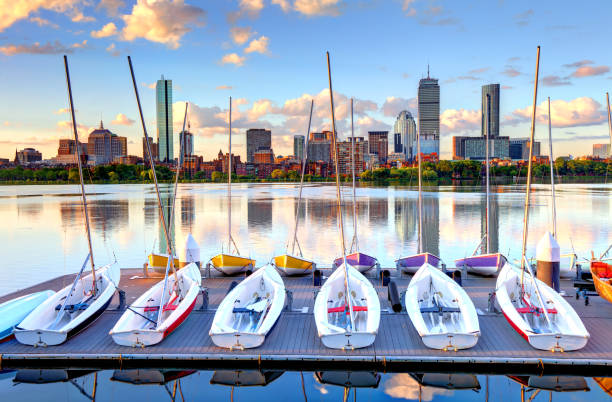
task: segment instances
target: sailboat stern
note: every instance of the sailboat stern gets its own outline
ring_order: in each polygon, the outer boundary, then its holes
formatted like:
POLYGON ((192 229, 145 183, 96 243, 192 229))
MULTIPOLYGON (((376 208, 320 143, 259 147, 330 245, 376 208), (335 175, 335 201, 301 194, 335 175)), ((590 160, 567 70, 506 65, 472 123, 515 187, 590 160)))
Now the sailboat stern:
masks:
POLYGON ((374 341, 376 337, 377 333, 359 332, 346 332, 341 333, 322 335, 319 336, 323 344, 328 348, 346 350, 350 350, 362 348, 370 346, 374 341))
POLYGON ((309 260, 287 254, 274 257, 273 261, 275 267, 284 273, 289 276, 296 275, 302 275, 307 274, 311 272, 315 266, 314 262, 309 260))
POLYGON ((211 263, 214 268, 220 272, 226 275, 232 275, 245 272, 250 269, 251 271, 255 266, 255 260, 245 257, 235 255, 225 254, 219 254, 211 259, 211 263))
POLYGON ((43 347, 57 345, 64 343, 68 338, 68 332, 66 331, 45 330, 39 329, 20 329, 16 328, 14 331, 14 335, 19 343, 36 347, 43 347))
POLYGON ((477 344, 481 332, 474 332, 472 333, 453 333, 431 334, 420 334, 424 344, 429 348, 447 351, 453 351, 471 348, 477 344))

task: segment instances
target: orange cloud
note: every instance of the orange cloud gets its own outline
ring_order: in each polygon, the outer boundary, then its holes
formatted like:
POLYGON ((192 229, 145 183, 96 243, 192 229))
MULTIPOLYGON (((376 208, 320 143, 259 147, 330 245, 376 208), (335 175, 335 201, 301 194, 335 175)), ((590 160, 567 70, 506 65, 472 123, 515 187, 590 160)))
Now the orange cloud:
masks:
MULTIPOLYGON (((586 126, 599 124, 607 119, 606 115, 602 109, 600 103, 589 97, 581 97, 570 101, 560 100, 551 100, 551 125, 558 128, 565 127, 586 126)), ((532 105, 522 109, 518 109, 513 112, 511 116, 505 116, 506 123, 511 124, 517 124, 523 122, 527 122, 531 121, 532 105)), ((536 109, 536 120, 541 123, 548 123, 547 106, 547 102, 541 102, 536 109)))

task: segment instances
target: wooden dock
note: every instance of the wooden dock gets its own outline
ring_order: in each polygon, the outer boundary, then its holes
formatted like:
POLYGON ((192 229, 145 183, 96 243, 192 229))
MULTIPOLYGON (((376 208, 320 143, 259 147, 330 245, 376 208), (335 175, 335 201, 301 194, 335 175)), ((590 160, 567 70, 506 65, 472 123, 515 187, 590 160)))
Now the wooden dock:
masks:
MULTIPOLYGON (((487 314, 488 295, 495 287, 495 280, 473 277, 464 280, 463 285, 479 311, 481 338, 474 348, 456 352, 436 351, 425 347, 405 312, 393 313, 387 300, 387 288, 382 286, 379 280, 372 278, 379 293, 383 311, 378 335, 373 345, 364 349, 346 351, 326 349, 318 338, 312 312, 317 287, 313 286, 311 277, 284 278, 287 287, 292 293, 293 299, 290 311, 284 311, 263 345, 259 348, 242 351, 230 351, 214 346, 208 334, 216 308, 232 282, 243 277, 229 278, 214 276, 203 280, 203 284, 208 290, 209 302, 207 310, 199 310, 201 303, 199 298, 196 308, 181 327, 159 345, 143 349, 117 346, 107 334, 123 312, 117 310, 119 298, 115 297, 110 307, 94 324, 62 345, 42 348, 21 345, 14 340, 0 344, 0 369, 17 368, 84 368, 107 369, 150 368, 317 370, 367 370, 385 372, 438 372, 447 371, 477 373, 522 374, 570 374, 612 376, 612 305, 598 297, 591 297, 589 306, 585 306, 583 299, 577 301, 570 281, 562 281, 562 287, 568 294, 567 300, 576 308, 591 336, 587 346, 580 351, 563 353, 535 350, 513 330, 501 314, 487 314)), ((120 286, 125 293, 128 304, 160 278, 144 278, 142 270, 123 269, 120 286)), ((0 298, 0 302, 16 296, 44 289, 58 290, 72 281, 73 275, 58 278, 0 298)), ((392 279, 398 283, 400 292, 406 289, 410 278, 398 276, 392 269, 392 279)))

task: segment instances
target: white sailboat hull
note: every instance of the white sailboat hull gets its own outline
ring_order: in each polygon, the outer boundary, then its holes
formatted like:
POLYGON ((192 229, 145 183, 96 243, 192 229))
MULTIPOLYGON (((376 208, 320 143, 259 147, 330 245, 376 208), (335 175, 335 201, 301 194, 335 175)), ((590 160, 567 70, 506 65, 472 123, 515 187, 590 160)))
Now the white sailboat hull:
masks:
POLYGON ((97 297, 91 300, 83 309, 78 309, 71 313, 69 308, 64 311, 60 320, 56 322, 56 318, 59 312, 55 307, 62 304, 68 295, 67 305, 75 305, 86 301, 93 287, 93 279, 91 273, 79 279, 73 293, 69 295, 72 284, 59 291, 36 308, 15 328, 14 333, 17 340, 23 344, 37 346, 45 346, 58 345, 66 341, 69 337, 74 336, 98 318, 110 303, 120 280, 119 267, 115 264, 111 264, 96 270, 97 297))
POLYGON ((216 312, 209 334, 216 345, 223 348, 240 349, 255 348, 263 344, 266 336, 278 319, 284 306, 286 296, 284 283, 274 266, 267 264, 256 271, 240 283, 223 299, 216 312))
MULTIPOLYGON (((186 319, 193 309, 200 291, 201 279, 200 271, 195 263, 191 263, 176 272, 179 283, 177 297, 172 309, 164 307, 163 315, 159 325, 153 324, 157 321, 164 281, 160 281, 137 299, 121 317, 109 333, 112 337, 114 342, 121 346, 143 347, 158 344, 169 335, 186 319)), ((171 273, 168 277, 164 302, 169 304, 175 290, 175 275, 171 273)))
POLYGON ((473 303, 463 288, 438 269, 428 264, 424 264, 417 272, 411 280, 405 295, 405 303, 408 314, 415 328, 426 346, 433 349, 454 350, 471 348, 477 343, 480 333, 477 313, 473 303))
POLYGON ((343 263, 332 274, 322 286, 315 300, 314 313, 318 334, 322 342, 326 347, 336 349, 354 349, 366 347, 372 344, 376 337, 380 322, 380 302, 376 291, 370 281, 350 265, 347 267, 349 288, 351 292, 352 305, 362 309, 353 311, 355 325, 352 329, 348 324, 350 316, 344 312, 330 312, 330 308, 335 309, 343 305, 345 298, 345 268, 343 263))
POLYGON ((521 270, 507 263, 498 276, 496 294, 496 299, 504 315, 513 328, 535 348, 540 350, 567 351, 579 350, 585 346, 590 336, 576 312, 565 299, 543 282, 536 278, 532 279, 529 273, 523 272, 524 297, 521 299, 521 270), (549 326, 543 311, 538 314, 526 312, 525 301, 534 306, 540 307, 533 281, 537 282, 540 292, 548 311, 553 326, 549 326))

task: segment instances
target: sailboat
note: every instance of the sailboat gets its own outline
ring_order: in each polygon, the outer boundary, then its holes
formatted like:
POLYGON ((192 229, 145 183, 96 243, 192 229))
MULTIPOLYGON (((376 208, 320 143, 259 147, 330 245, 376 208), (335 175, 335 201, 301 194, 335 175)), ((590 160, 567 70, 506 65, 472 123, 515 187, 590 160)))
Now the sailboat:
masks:
POLYGON ((367 347, 373 343, 376 337, 380 322, 380 302, 376 291, 370 281, 363 276, 360 272, 348 263, 346 256, 343 222, 341 207, 341 198, 336 140, 335 114, 334 109, 329 52, 327 52, 330 100, 332 127, 332 139, 336 176, 337 209, 343 262, 332 274, 321 287, 315 300, 314 311, 314 316, 318 334, 323 344, 328 348, 341 349, 351 349, 367 347))
POLYGON ((420 133, 417 131, 417 144, 418 176, 418 237, 417 254, 399 258, 396 262, 396 269, 406 273, 413 274, 425 264, 428 264, 434 267, 438 267, 441 261, 439 257, 428 252, 423 252, 423 243, 422 228, 423 224, 422 219, 423 214, 422 207, 422 185, 421 162, 422 157, 420 143, 420 133))
MULTIPOLYGON (((112 337, 114 342, 122 346, 143 347, 157 344, 173 332, 188 316, 193 309, 200 291, 201 277, 199 269, 195 263, 191 263, 178 270, 174 266, 174 252, 161 200, 154 162, 150 149, 149 140, 141 106, 135 77, 130 56, 127 57, 138 107, 150 164, 153 174, 159 210, 166 241, 167 250, 169 257, 166 267, 164 279, 156 284, 143 294, 127 309, 114 326, 109 333, 112 337), (172 278, 168 276, 171 268, 173 272, 172 278)), ((177 181, 175 181, 175 194, 177 190, 177 181)), ((182 140, 180 154, 182 154, 182 140)), ((182 159, 179 155, 179 164, 182 159)))
POLYGON ((302 159, 302 167, 300 184, 299 188, 297 205, 295 215, 295 225, 293 234, 291 252, 289 254, 289 241, 287 244, 285 254, 274 257, 272 261, 273 265, 280 270, 286 275, 300 275, 312 272, 316 265, 313 261, 303 258, 302 251, 297 237, 297 233, 302 195, 303 186, 307 160, 308 150, 308 138, 311 125, 314 100, 311 101, 308 129, 305 138, 304 149, 302 159), (296 244, 298 248, 299 256, 295 254, 296 244))
MULTIPOLYGON (((356 195, 355 172, 355 143, 353 119, 353 100, 351 97, 351 158, 352 180, 353 202, 353 226, 354 232, 350 250, 348 255, 346 255, 346 261, 360 272, 364 273, 368 271, 378 264, 378 260, 374 257, 368 255, 364 253, 359 252, 359 248, 357 230, 357 208, 356 195)), ((341 257, 334 260, 334 267, 340 266, 343 262, 343 258, 341 257)))
POLYGON ((490 229, 490 164, 489 159, 490 145, 489 141, 490 125, 490 104, 491 100, 489 94, 487 94, 487 126, 485 144, 485 161, 486 181, 485 234, 484 238, 474 251, 471 256, 455 260, 456 267, 460 268, 465 267, 467 272, 487 276, 492 276, 496 274, 507 261, 506 257, 499 253, 491 253, 489 227, 490 229), (484 242, 484 253, 480 254, 476 254, 477 251, 484 242))
POLYGON ((227 253, 222 252, 211 259, 211 265, 220 272, 226 275, 231 275, 245 272, 254 268, 255 264, 255 260, 242 256, 241 255, 233 238, 231 232, 231 188, 232 166, 231 138, 232 134, 231 129, 231 122, 232 100, 230 96, 229 101, 229 142, 228 165, 228 202, 227 206, 228 210, 228 246, 227 253), (233 247, 234 253, 232 253, 232 248, 233 247))
POLYGON ((217 308, 209 334, 216 346, 234 349, 254 348, 263 344, 266 336, 277 321, 284 306, 286 294, 284 282, 272 264, 268 264, 256 270, 256 271, 232 289, 224 298, 217 308))
POLYGON ((418 270, 409 283, 405 296, 405 305, 409 316, 415 328, 426 346, 433 349, 450 350, 454 351, 473 347, 478 341, 480 334, 479 322, 475 306, 463 288, 456 282, 437 268, 426 263, 418 270))
MULTIPOLYGON (((109 305, 120 281, 120 273, 116 261, 96 270, 93 254, 86 195, 84 185, 80 147, 76 146, 76 150, 83 208, 89 252, 72 285, 65 287, 39 305, 15 328, 14 333, 17 340, 23 344, 38 346, 58 345, 75 335, 97 319, 109 305), (84 270, 89 260, 91 268, 91 273, 84 276, 84 270)), ((76 145, 78 142, 77 126, 75 118, 67 56, 64 56, 64 62, 73 131, 76 145)))
MULTIPOLYGON (((530 146, 525 199, 521 263, 520 269, 507 262, 499 273, 496 285, 496 299, 504 315, 512 327, 536 349, 553 351, 568 351, 582 349, 586 344, 590 335, 576 312, 567 301, 554 290, 543 282, 535 278, 525 255, 526 251, 529 210, 529 198, 531 187, 531 179, 533 150, 530 146)), ((538 45, 535 77, 530 142, 534 140, 540 48, 538 45)))
POLYGON ((44 290, 46 291, 37 292, 12 299, 0 304, 0 343, 10 339, 13 335, 13 328, 17 325, 40 304, 55 294, 56 293, 50 290, 44 290))

